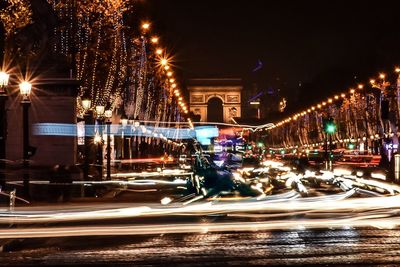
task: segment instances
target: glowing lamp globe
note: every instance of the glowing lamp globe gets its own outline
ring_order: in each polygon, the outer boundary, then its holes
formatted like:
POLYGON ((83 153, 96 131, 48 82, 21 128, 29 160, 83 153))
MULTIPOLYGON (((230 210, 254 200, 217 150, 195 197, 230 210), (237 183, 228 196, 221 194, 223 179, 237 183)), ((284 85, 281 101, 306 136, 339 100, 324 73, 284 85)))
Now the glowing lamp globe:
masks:
POLYGON ((7 72, 2 72, 1 70, 0 75, 0 86, 7 86, 8 84, 9 78, 9 74, 5 73, 7 72))
POLYGON ((30 95, 32 86, 30 82, 25 81, 19 84, 20 92, 23 97, 28 97, 30 95))
POLYGON ((101 105, 97 105, 96 108, 96 113, 99 117, 100 116, 104 115, 105 110, 105 106, 101 105))
POLYGON ((107 119, 110 119, 112 116, 112 110, 105 110, 104 115, 107 119))
POLYGON ((82 106, 85 111, 89 110, 91 106, 91 100, 87 98, 86 99, 82 99, 82 106))

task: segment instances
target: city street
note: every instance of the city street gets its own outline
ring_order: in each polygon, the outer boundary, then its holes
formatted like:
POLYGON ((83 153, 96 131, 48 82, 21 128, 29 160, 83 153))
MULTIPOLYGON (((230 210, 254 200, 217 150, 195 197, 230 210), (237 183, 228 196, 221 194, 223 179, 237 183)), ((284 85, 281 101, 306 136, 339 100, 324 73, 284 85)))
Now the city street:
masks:
MULTIPOLYGON (((87 265, 119 264, 126 265, 215 266, 223 262, 228 265, 246 264, 251 265, 318 265, 323 266, 327 264, 376 265, 398 264, 400 260, 397 244, 400 240, 396 225, 400 225, 400 187, 389 183, 326 172, 323 176, 301 177, 300 182, 307 185, 307 194, 299 194, 299 185, 291 184, 288 188, 275 194, 250 197, 215 196, 205 200, 190 201, 195 195, 181 196, 173 193, 175 201, 162 204, 166 195, 160 191, 167 184, 175 188, 185 184, 182 178, 172 181, 147 179, 145 184, 141 177, 131 181, 92 182, 92 186, 106 184, 130 185, 155 189, 152 194, 160 197, 160 202, 140 202, 140 195, 148 192, 129 192, 129 203, 106 199, 94 202, 75 199, 70 205, 48 204, 39 204, 16 207, 13 211, 4 210, 0 214, 0 223, 5 226, 0 231, 0 237, 3 241, 2 265, 28 265, 35 264, 52 265, 57 263, 87 265), (321 179, 321 184, 310 188, 306 181, 321 179), (344 191, 342 187, 353 179, 359 181, 344 191)), ((289 174, 291 169, 276 161, 267 161, 263 164, 270 167, 269 173, 280 171, 289 174)), ((261 170, 248 170, 252 172, 261 170)))
POLYGON ((400 3, 386 0, 289 1, 169 0, 0 0, 0 266, 310 266, 400 266, 400 36, 398 27, 400 3))
POLYGON ((347 265, 356 266, 397 266, 400 262, 399 248, 400 238, 398 230, 369 228, 365 229, 356 229, 349 227, 345 227, 337 229, 323 229, 319 230, 305 229, 282 231, 262 231, 184 234, 170 234, 143 236, 91 237, 73 238, 39 239, 29 240, 24 243, 25 249, 20 251, 20 244, 15 244, 15 252, 0 254, 1 264, 6 266, 19 265, 56 265, 61 262, 68 265, 92 265, 147 266, 151 265, 166 266, 198 266, 245 265, 256 266, 265 265, 272 266, 283 265, 306 266, 347 265))

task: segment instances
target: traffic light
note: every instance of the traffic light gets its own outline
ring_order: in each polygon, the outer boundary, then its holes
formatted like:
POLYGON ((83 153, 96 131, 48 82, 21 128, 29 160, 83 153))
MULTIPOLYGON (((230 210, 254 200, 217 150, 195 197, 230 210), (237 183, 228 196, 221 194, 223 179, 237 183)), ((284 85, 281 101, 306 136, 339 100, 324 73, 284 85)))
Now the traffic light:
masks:
POLYGON ((336 131, 336 125, 332 117, 327 118, 323 119, 323 122, 324 132, 328 134, 334 134, 336 131))

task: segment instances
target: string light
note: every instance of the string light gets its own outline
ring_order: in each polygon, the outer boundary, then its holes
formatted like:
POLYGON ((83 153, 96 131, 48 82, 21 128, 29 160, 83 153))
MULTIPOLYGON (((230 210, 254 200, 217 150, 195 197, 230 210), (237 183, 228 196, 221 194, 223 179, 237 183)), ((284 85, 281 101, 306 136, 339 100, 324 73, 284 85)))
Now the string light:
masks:
POLYGON ((159 40, 158 37, 152 37, 151 40, 152 43, 157 44, 159 40))
MULTIPOLYGON (((283 125, 291 121, 292 120, 297 120, 299 116, 303 116, 308 113, 310 113, 316 110, 317 109, 313 106, 312 106, 305 111, 295 114, 291 117, 286 118, 282 121, 275 123, 276 124, 268 129, 274 129, 283 125)), ((333 103, 333 99, 338 100, 339 100, 339 96, 340 95, 334 95, 333 98, 328 98, 327 101, 330 105, 331 104, 333 103)), ((317 104, 316 108, 320 109, 324 106, 328 105, 327 104, 324 100, 321 104, 317 104)), ((356 91, 356 90, 351 88, 349 91, 353 98, 356 91)), ((384 73, 380 73, 379 76, 380 79, 384 80, 386 76, 384 73)), ((364 85, 358 83, 357 88, 360 90, 364 89, 364 85)), ((370 80, 371 85, 376 87, 376 81, 373 79, 370 80)), ((397 67, 393 70, 397 73, 400 74, 400 67, 397 67)), ((340 97, 344 99, 346 98, 346 93, 341 93, 340 97)), ((383 80, 382 85, 383 85, 387 84, 383 80)), ((352 138, 347 140, 349 141, 354 139, 352 138)), ((362 140, 359 138, 355 140, 362 140)), ((385 134, 388 136, 391 134, 385 134)), ((336 141, 332 141, 333 144, 336 141)), ((307 144, 303 144, 304 147, 307 144)), ((384 90, 380 88, 379 86, 379 89, 384 90)), ((398 135, 400 136, 399 132, 398 135)), ((361 139, 364 140, 365 138, 361 139)), ((379 134, 378 137, 379 139, 379 134)))
POLYGON ((146 22, 145 21, 142 25, 142 29, 147 30, 150 28, 150 23, 146 22))
POLYGON ((166 66, 168 64, 168 60, 166 58, 162 58, 160 61, 160 63, 162 66, 166 66))
MULTIPOLYGON (((160 114, 154 117, 158 120, 172 121, 174 117, 173 113, 177 114, 179 106, 171 100, 174 96, 180 97, 180 92, 172 93, 176 86, 170 62, 171 58, 166 56, 165 49, 159 45, 161 38, 150 33, 152 26, 150 22, 144 22, 139 25, 143 36, 129 34, 123 30, 125 28, 123 15, 130 7, 132 1, 115 0, 93 1, 68 1, 48 0, 62 23, 54 31, 54 44, 51 48, 56 52, 74 59, 77 79, 81 81, 77 101, 78 116, 84 114, 82 98, 86 93, 91 101, 91 107, 109 105, 113 108, 120 107, 122 101, 122 108, 133 117, 138 116, 144 104, 149 104, 143 116, 149 118, 155 113, 160 114), (173 112, 155 112, 155 110, 168 110, 168 105, 174 103, 172 107, 173 112), (130 86, 123 86, 128 80, 130 86), (161 64, 163 68, 155 68, 161 64), (170 84, 175 84, 173 89, 170 84), (163 90, 162 94, 157 90, 163 90), (158 101, 150 101, 155 98, 158 101), (94 14, 93 10, 99 13, 94 14)), ((32 23, 32 15, 27 7, 24 13, 18 13, 20 18, 16 19, 10 19, 10 27, 5 26, 6 32, 15 32, 15 27, 21 27, 32 23)), ((11 18, 12 12, 5 7, 0 13, 11 18)), ((186 105, 181 106, 186 108, 182 111, 187 111, 186 105)), ((2 15, 3 25, 5 20, 2 15)))

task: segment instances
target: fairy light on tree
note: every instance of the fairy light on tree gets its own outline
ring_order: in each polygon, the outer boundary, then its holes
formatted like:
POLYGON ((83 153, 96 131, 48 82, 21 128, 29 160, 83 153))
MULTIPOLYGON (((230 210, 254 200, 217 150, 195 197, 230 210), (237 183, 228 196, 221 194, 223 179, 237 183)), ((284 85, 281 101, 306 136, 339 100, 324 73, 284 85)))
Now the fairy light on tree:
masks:
POLYGON ((0 19, 3 24, 7 37, 14 33, 18 30, 32 23, 32 14, 30 6, 30 0, 5 0, 5 6, 0 11, 0 19))
MULTIPOLYGON (((355 146, 359 143, 364 142, 363 147, 375 153, 379 153, 380 138, 384 137, 388 140, 393 138, 392 142, 396 142, 397 136, 399 131, 396 123, 400 117, 400 104, 399 93, 400 75, 397 75, 397 87, 390 85, 389 80, 394 77, 383 73, 379 73, 377 79, 373 79, 369 80, 369 85, 359 84, 347 91, 348 93, 337 94, 326 100, 288 117, 278 122, 267 130, 269 132, 268 137, 269 142, 278 147, 303 146, 321 146, 324 142, 323 132, 329 134, 333 139, 332 144, 347 148, 349 142, 355 146), (332 116, 337 122, 334 127, 325 125, 322 128, 321 117, 332 116), (397 88, 397 93, 392 89, 397 88), (390 112, 391 116, 387 116, 390 112)), ((400 73, 400 68, 398 66, 393 70, 398 74, 400 73)))
MULTIPOLYGON (((73 73, 81 83, 80 91, 77 100, 78 117, 85 113, 85 105, 90 102, 91 107, 99 106, 108 106, 113 109, 124 110, 129 117, 142 119, 174 121, 176 111, 184 112, 173 99, 175 95, 171 86, 174 82, 171 59, 166 52, 168 50, 160 44, 160 38, 152 32, 151 22, 143 22, 135 27, 131 25, 125 25, 124 14, 134 16, 136 0, 100 0, 89 1, 47 0, 59 19, 59 26, 55 29, 52 47, 56 54, 65 55, 73 69, 73 73), (84 98, 86 102, 82 102, 84 98)), ((9 0, 6 8, 0 11, 0 18, 6 29, 10 33, 31 23, 30 0, 9 0)))

